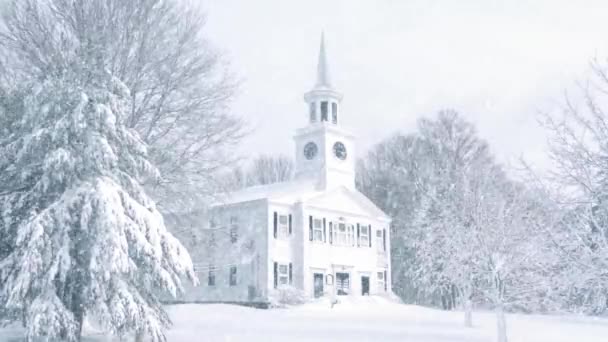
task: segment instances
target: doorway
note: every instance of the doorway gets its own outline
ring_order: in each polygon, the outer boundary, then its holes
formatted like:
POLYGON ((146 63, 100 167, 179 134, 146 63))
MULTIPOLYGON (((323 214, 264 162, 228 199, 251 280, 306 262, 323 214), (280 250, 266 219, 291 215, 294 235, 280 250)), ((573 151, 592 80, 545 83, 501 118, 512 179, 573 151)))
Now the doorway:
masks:
POLYGON ((349 273, 336 273, 336 285, 337 295, 348 295, 350 291, 349 273))
POLYGON ((314 297, 318 298, 322 296, 324 291, 323 288, 324 278, 323 274, 319 273, 314 273, 313 277, 314 297))
POLYGON ((361 282, 362 296, 368 295, 369 297, 370 293, 370 280, 369 276, 362 276, 361 278, 361 282))

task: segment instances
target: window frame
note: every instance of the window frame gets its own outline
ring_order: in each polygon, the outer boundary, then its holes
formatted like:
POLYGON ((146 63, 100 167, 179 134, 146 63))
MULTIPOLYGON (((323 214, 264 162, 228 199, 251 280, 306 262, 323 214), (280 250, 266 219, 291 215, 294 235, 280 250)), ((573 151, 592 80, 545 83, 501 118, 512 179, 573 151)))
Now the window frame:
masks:
POLYGON ((284 263, 278 262, 277 265, 277 283, 279 287, 282 286, 289 286, 289 263, 284 263), (283 274, 281 270, 282 268, 283 267, 284 267, 285 273, 283 274), (285 279, 285 283, 281 282, 283 277, 285 279))
POLYGON ((355 226, 344 221, 338 221, 333 223, 333 236, 332 243, 337 246, 341 246, 346 247, 352 246, 356 243, 355 226), (344 230, 342 232, 341 229, 343 226, 344 230))
POLYGON ((347 224, 343 222, 339 222, 336 230, 336 234, 335 241, 337 245, 343 246, 347 246, 348 244, 348 229, 347 224))
POLYGON ((277 217, 277 238, 280 239, 287 239, 289 238, 291 234, 289 232, 289 214, 278 214, 277 217), (285 223, 281 223, 283 217, 285 219, 285 223))
POLYGON ((382 229, 377 229, 376 232, 376 248, 378 253, 383 253, 385 252, 383 242, 384 242, 383 233, 382 229))
POLYGON ((209 265, 208 273, 207 278, 207 286, 211 287, 212 286, 216 286, 216 277, 217 273, 214 265, 209 265))
POLYGON ((230 266, 229 271, 229 286, 236 286, 238 281, 237 280, 237 266, 230 266))
POLYGON ((385 283, 386 279, 384 279, 384 270, 380 271, 377 271, 376 274, 378 290, 378 292, 384 292, 385 287, 385 283))
POLYGON ((323 219, 313 217, 313 242, 323 242, 323 219), (317 224, 318 222, 318 226, 317 228, 317 224))
POLYGON ((230 216, 230 229, 229 233, 230 241, 233 245, 234 244, 238 242, 238 231, 239 221, 237 216, 230 216))
POLYGON ((370 232, 371 228, 369 224, 361 224, 359 227, 359 246, 362 247, 369 247, 370 237, 370 232))

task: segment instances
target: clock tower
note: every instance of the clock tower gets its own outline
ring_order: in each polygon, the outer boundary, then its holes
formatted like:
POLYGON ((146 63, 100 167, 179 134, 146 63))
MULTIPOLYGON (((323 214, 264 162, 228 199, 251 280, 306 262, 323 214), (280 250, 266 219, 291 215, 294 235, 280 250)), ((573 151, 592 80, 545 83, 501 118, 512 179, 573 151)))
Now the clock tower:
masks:
POLYGON ((304 95, 304 99, 308 106, 307 125, 297 130, 294 137, 296 150, 296 178, 316 179, 318 190, 330 189, 339 186, 344 186, 354 189, 355 185, 355 169, 354 136, 348 131, 341 127, 341 116, 340 107, 342 96, 331 84, 326 54, 324 38, 322 34, 317 69, 317 80, 314 88, 304 95))

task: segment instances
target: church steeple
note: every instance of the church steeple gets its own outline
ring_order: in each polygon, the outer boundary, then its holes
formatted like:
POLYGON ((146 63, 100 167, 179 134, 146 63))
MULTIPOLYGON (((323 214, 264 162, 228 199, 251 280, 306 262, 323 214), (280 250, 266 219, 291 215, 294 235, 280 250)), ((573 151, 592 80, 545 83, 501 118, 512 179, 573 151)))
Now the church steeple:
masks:
POLYGON ((330 80, 329 66, 325 41, 322 34, 318 57, 316 80, 312 89, 303 96, 309 106, 308 123, 305 127, 298 129, 294 137, 296 150, 296 156, 295 177, 300 178, 317 179, 317 189, 328 189, 343 186, 351 189, 355 189, 355 138, 349 131, 341 127, 341 120, 339 108, 343 95, 336 91, 330 80))
POLYGON ((331 84, 325 44, 324 34, 322 34, 319 52, 317 68, 317 79, 315 85, 312 90, 306 93, 304 97, 309 106, 309 125, 322 124, 329 124, 338 125, 339 121, 339 105, 343 95, 335 91, 331 84))
POLYGON ((317 71, 317 78, 316 87, 324 87, 331 88, 330 76, 328 67, 326 54, 325 45, 324 33, 322 33, 318 60, 317 71))

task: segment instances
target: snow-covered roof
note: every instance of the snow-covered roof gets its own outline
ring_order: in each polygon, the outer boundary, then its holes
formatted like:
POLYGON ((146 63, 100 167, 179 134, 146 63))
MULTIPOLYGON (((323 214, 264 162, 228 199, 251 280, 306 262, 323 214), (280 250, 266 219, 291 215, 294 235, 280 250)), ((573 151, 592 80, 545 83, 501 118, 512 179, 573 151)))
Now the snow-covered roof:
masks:
POLYGON ((258 200, 267 200, 274 203, 280 203, 288 205, 292 205, 298 202, 302 202, 311 207, 326 208, 330 210, 363 212, 381 219, 390 220, 390 218, 370 200, 364 195, 357 190, 348 188, 343 186, 331 189, 320 189, 315 179, 302 179, 288 182, 284 182, 250 187, 228 194, 225 197, 213 204, 213 206, 221 206, 253 201, 258 200))
POLYGON ((227 194, 215 202, 214 206, 226 205, 251 201, 265 199, 275 202, 282 202, 288 204, 292 204, 296 202, 305 200, 306 198, 323 193, 317 190, 316 180, 300 180, 248 187, 238 191, 227 194))

